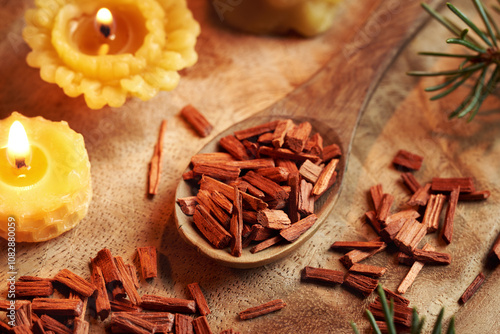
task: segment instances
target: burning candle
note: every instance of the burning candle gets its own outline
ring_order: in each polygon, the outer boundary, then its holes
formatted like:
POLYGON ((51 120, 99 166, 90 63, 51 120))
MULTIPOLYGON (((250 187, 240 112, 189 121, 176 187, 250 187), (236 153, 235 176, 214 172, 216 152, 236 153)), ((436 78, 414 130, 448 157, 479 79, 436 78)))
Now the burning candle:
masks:
POLYGON ((23 32, 23 37, 32 49, 26 60, 30 66, 39 68, 42 79, 48 82, 58 84, 68 96, 75 97, 83 94, 87 105, 93 109, 99 109, 106 105, 118 107, 124 104, 130 95, 146 100, 152 98, 161 90, 173 90, 177 85, 180 78, 178 71, 194 64, 198 60, 194 48, 200 28, 187 7, 185 0, 104 0, 99 1, 69 0, 56 1, 46 0, 36 1, 38 8, 27 11, 25 16, 27 25, 23 32))
POLYGON ((10 128, 7 147, 7 156, 12 166, 20 170, 23 168, 29 169, 29 164, 31 161, 31 150, 27 136, 24 128, 19 121, 15 121, 10 128))
POLYGON ((92 195, 90 172, 90 165, 82 136, 69 128, 67 122, 51 122, 41 117, 27 118, 14 111, 10 117, 0 121, 0 142, 3 146, 0 150, 0 236, 7 239, 8 231, 7 222, 16 221, 16 242, 35 242, 51 239, 74 227, 86 215, 92 195))
POLYGON ((116 36, 115 35, 115 23, 111 12, 106 8, 100 8, 96 15, 95 22, 98 32, 105 38, 110 40, 114 40, 116 36))

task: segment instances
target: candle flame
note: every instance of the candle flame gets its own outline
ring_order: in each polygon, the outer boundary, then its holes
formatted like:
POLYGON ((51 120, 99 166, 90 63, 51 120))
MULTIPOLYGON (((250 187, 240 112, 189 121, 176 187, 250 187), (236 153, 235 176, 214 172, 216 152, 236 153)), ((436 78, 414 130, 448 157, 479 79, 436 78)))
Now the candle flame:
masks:
POLYGON ((95 20, 97 28, 100 34, 102 34, 105 38, 113 40, 115 38, 114 31, 114 21, 113 16, 109 9, 103 7, 98 10, 95 20))
POLYGON ((102 24, 109 25, 113 22, 113 17, 110 11, 106 8, 101 8, 97 13, 97 19, 98 23, 102 24))
POLYGON ((27 166, 26 162, 30 156, 31 152, 30 146, 26 132, 23 126, 19 121, 15 121, 10 128, 8 140, 7 151, 8 158, 11 163, 15 167, 19 168, 27 166))

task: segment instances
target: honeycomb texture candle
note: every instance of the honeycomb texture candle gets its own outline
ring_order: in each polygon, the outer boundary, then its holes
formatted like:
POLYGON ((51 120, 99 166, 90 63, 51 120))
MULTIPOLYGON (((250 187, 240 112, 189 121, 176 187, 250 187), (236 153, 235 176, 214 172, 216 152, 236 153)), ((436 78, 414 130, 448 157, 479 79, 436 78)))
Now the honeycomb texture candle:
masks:
POLYGON ((194 64, 198 59, 194 48, 200 29, 199 24, 194 20, 185 0, 106 0, 97 1, 81 0, 36 0, 35 4, 37 8, 28 10, 25 15, 27 25, 23 31, 23 37, 32 49, 27 58, 27 64, 40 69, 41 78, 48 82, 57 84, 68 96, 75 97, 83 94, 87 105, 93 109, 100 109, 106 105, 117 107, 122 106, 130 95, 145 100, 151 99, 161 90, 173 90, 177 85, 180 78, 178 71, 194 64), (112 39, 104 39, 95 27, 94 21, 98 10, 104 6, 112 13, 116 29, 112 39))
POLYGON ((43 241, 54 238, 76 226, 86 214, 92 195, 90 164, 82 135, 70 129, 66 122, 52 122, 41 117, 27 118, 15 112, 9 117, 0 121, 0 236, 7 239, 14 231, 16 242, 34 242, 43 241), (18 169, 8 160, 7 147, 10 126, 17 120, 22 124, 26 131, 31 151, 29 168, 18 169), (10 224, 15 222, 15 228, 10 224))

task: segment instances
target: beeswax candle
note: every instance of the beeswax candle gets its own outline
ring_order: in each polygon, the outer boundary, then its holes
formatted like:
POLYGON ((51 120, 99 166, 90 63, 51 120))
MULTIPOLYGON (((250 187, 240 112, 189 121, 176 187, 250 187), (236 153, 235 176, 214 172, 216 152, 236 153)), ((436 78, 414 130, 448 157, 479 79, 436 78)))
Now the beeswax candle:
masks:
POLYGON ((0 236, 7 239, 9 230, 8 223, 15 222, 15 237, 17 242, 33 242, 51 239, 74 227, 86 215, 92 194, 89 160, 82 136, 71 129, 66 122, 51 122, 41 117, 27 118, 14 111, 10 117, 0 121, 0 236))
POLYGON ((198 60, 194 48, 200 28, 187 7, 185 0, 40 0, 36 1, 37 8, 28 10, 25 15, 27 25, 23 32, 23 37, 32 49, 27 58, 27 64, 40 69, 41 78, 48 82, 57 84, 68 96, 75 97, 83 94, 87 105, 93 109, 99 109, 107 105, 118 107, 124 104, 128 96, 138 97, 144 100, 152 99, 160 90, 173 90, 177 85, 180 78, 178 71, 194 64, 198 60), (116 29, 107 36, 101 28, 102 23, 96 23, 96 14, 102 8, 107 8, 111 14, 112 20, 107 27, 116 29))

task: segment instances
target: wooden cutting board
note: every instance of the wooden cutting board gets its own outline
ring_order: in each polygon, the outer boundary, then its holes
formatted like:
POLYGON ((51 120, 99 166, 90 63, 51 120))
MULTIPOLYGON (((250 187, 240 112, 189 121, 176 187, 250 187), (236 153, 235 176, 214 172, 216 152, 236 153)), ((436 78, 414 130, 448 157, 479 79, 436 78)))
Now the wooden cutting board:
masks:
MULTIPOLYGON (((141 282, 140 294, 151 293, 182 298, 187 298, 186 284, 199 281, 207 297, 212 313, 208 318, 214 333, 231 327, 244 333, 351 333, 348 321, 355 320, 363 329, 367 324, 362 311, 368 303, 340 287, 327 287, 300 283, 300 270, 307 265, 341 270, 339 254, 328 251, 329 245, 337 240, 365 240, 373 237, 373 232, 364 224, 363 215, 370 207, 365 193, 372 184, 383 183, 384 190, 396 196, 394 210, 408 200, 408 193, 399 183, 399 173, 391 167, 390 161, 397 150, 403 148, 425 156, 424 167, 415 176, 424 183, 433 176, 474 176, 478 188, 492 190, 491 199, 484 203, 468 203, 458 207, 455 242, 447 247, 438 242, 438 249, 451 253, 454 260, 450 266, 443 268, 424 268, 406 296, 430 319, 434 319, 443 304, 447 307, 446 318, 457 313, 457 332, 493 332, 500 328, 498 317, 500 298, 499 270, 484 268, 484 257, 498 231, 500 168, 499 116, 493 112, 482 115, 472 124, 447 121, 443 109, 455 102, 457 97, 431 104, 421 90, 431 83, 406 77, 403 73, 411 68, 421 69, 446 65, 414 57, 415 51, 441 45, 449 34, 435 25, 427 27, 399 58, 382 82, 366 109, 356 136, 342 194, 335 209, 316 235, 294 254, 276 263, 252 270, 238 270, 221 267, 200 257, 179 238, 173 222, 174 191, 189 158, 212 138, 200 139, 178 116, 179 109, 189 103, 198 107, 215 126, 213 135, 272 104, 305 82, 334 56, 343 57, 347 46, 380 1, 347 1, 339 11, 337 24, 324 35, 311 39, 295 37, 256 37, 232 31, 221 23, 207 1, 197 0, 188 2, 203 30, 197 45, 200 58, 197 64, 184 72, 179 88, 171 92, 163 92, 149 102, 130 100, 123 108, 92 111, 86 107, 82 98, 67 98, 58 87, 41 81, 38 70, 28 68, 24 60, 29 48, 22 42, 23 12, 34 4, 27 0, 3 0, 0 7, 0 76, 0 119, 17 110, 28 116, 42 115, 50 120, 66 120, 72 128, 84 135, 92 166, 94 197, 88 216, 73 230, 54 240, 37 244, 20 244, 17 248, 18 274, 51 277, 61 269, 67 268, 88 278, 88 259, 104 246, 129 262, 133 261, 136 247, 148 245, 158 246, 159 278, 149 282, 141 282), (167 150, 159 194, 152 199, 146 197, 147 169, 162 118, 170 121, 164 144, 167 150), (275 298, 283 298, 289 306, 276 314, 246 322, 237 321, 237 312, 275 298), (484 269, 487 281, 476 296, 463 307, 458 305, 457 300, 479 271, 484 269)), ((388 267, 388 272, 382 280, 383 285, 395 290, 407 270, 394 262, 393 254, 382 254, 367 262, 388 267)), ((103 333, 103 325, 91 319, 91 333, 103 333)), ((0 258, 7 259, 4 240, 0 244, 0 258)), ((498 107, 498 101, 491 99, 491 111, 498 107)), ((457 2, 472 11, 466 0, 457 2)), ((0 269, 0 280, 6 280, 5 271, 0 269)))

